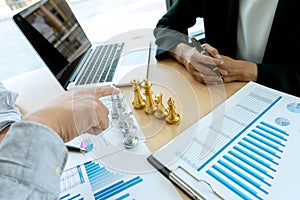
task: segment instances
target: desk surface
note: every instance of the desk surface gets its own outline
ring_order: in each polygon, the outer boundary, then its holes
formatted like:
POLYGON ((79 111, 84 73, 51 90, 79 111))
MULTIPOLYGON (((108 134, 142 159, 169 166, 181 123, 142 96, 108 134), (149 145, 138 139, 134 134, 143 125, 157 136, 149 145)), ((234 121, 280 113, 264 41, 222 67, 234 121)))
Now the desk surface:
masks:
MULTIPOLYGON (((181 114, 181 122, 171 125, 166 123, 164 120, 160 120, 151 115, 146 114, 143 110, 139 110, 132 107, 133 112, 147 139, 146 144, 151 152, 157 150, 184 130, 210 112, 214 108, 223 102, 247 83, 236 82, 219 85, 209 86, 201 84, 192 78, 182 65, 171 59, 157 62, 151 65, 149 72, 149 79, 153 84, 152 88, 153 96, 160 92, 163 94, 163 103, 166 107, 167 98, 171 97, 174 99, 177 112, 181 114)), ((21 109, 25 113, 32 111, 37 107, 53 99, 63 92, 63 89, 46 67, 44 67, 18 77, 3 81, 3 84, 9 89, 19 93, 17 104, 21 109)), ((121 89, 130 105, 133 99, 133 92, 131 87, 122 87, 121 89)), ((189 198, 180 192, 184 199, 189 198)))
MULTIPOLYGON (((146 144, 150 151, 153 152, 157 150, 204 116, 231 96, 247 83, 243 82, 237 82, 227 83, 223 85, 219 85, 209 86, 201 84, 198 81, 194 80, 184 67, 173 60, 158 61, 155 65, 151 66, 149 73, 149 79, 153 84, 152 88, 153 96, 160 92, 163 94, 163 103, 166 108, 166 104, 168 97, 174 98, 175 102, 176 110, 181 116, 181 121, 176 124, 167 124, 164 120, 160 120, 151 115, 146 114, 141 108, 141 110, 132 108, 133 112, 147 139, 146 144)), ((122 92, 124 93, 130 106, 133 99, 133 93, 131 87, 122 88, 122 92)), ((183 198, 184 199, 191 199, 185 195, 182 191, 178 190, 183 198)))

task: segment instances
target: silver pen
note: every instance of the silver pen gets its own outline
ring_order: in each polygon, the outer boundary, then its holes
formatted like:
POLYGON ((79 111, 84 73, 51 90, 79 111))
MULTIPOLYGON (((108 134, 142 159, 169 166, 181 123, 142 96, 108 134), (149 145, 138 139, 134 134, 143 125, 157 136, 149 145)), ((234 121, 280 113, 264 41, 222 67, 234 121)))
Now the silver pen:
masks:
MULTIPOLYGON (((210 56, 202 47, 200 42, 194 37, 191 37, 192 45, 197 49, 199 53, 203 55, 210 56)), ((223 76, 219 70, 215 65, 208 64, 204 64, 204 66, 210 69, 220 78, 222 78, 222 79, 224 83, 224 79, 223 76)))

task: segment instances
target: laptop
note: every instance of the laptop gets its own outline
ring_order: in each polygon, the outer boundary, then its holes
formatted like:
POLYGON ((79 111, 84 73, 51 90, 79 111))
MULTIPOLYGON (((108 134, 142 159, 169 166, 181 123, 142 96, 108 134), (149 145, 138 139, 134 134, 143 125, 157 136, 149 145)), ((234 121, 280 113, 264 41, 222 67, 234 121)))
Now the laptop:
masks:
POLYGON ((129 40, 123 41, 104 42, 97 45, 91 42, 80 25, 68 4, 65 0, 42 0, 31 5, 13 16, 14 21, 36 51, 62 86, 67 90, 75 86, 105 85, 109 85, 113 84, 117 86, 129 85, 131 80, 136 79, 141 81, 147 77, 151 48, 149 48, 149 41, 143 40, 138 41, 139 46, 135 40, 133 45, 129 44, 129 40))

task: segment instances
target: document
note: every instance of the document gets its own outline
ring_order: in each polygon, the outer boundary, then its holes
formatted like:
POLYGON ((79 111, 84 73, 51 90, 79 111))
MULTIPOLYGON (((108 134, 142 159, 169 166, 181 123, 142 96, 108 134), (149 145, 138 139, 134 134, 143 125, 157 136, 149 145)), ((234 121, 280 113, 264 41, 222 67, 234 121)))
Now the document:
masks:
MULTIPOLYGON (((122 200, 129 199, 161 199, 172 200, 181 199, 181 197, 172 184, 166 179, 160 175, 157 171, 146 159, 151 154, 144 142, 145 138, 136 120, 134 119, 137 129, 136 133, 139 140, 137 146, 131 149, 126 149, 122 143, 124 136, 112 119, 110 115, 110 127, 99 135, 84 134, 79 136, 67 144, 73 146, 85 149, 88 153, 75 153, 69 152, 69 157, 60 181, 61 191, 59 198, 61 200, 71 199, 76 200, 89 199, 87 200, 114 199, 122 200)), ((111 110, 112 106, 110 96, 101 98, 101 101, 111 110)))
MULTIPOLYGON (((142 173, 130 173, 110 168, 110 167, 102 164, 100 160, 93 160, 65 171, 62 175, 60 184, 61 192, 59 199, 62 200, 72 199, 77 200, 86 199, 90 200, 111 199, 117 200, 134 199, 148 200, 157 199, 171 200, 182 199, 173 185, 164 178, 154 169, 150 171, 142 173)), ((119 169, 123 168, 119 165, 119 169)))
MULTIPOLYGON (((111 115, 109 115, 110 123, 109 127, 101 133, 97 135, 88 134, 88 133, 80 135, 71 141, 66 144, 68 145, 78 147, 85 149, 88 153, 79 153, 69 152, 69 157, 65 167, 65 170, 72 168, 89 161, 98 159, 103 158, 103 159, 108 157, 110 163, 114 157, 124 157, 127 159, 137 159, 137 158, 145 160, 145 158, 149 153, 148 149, 144 143, 145 142, 145 138, 142 131, 135 118, 133 116, 134 123, 137 128, 136 134, 139 139, 138 145, 132 149, 126 149, 122 143, 124 135, 121 131, 113 121, 111 115)), ((100 98, 101 101, 111 112, 112 108, 111 96, 108 96, 100 98)), ((126 103, 124 103, 128 110, 130 109, 129 105, 126 103)), ((114 164, 117 165, 120 161, 115 161, 114 164)))
POLYGON ((206 116, 187 129, 174 139, 149 157, 148 161, 164 175, 195 199, 252 199, 300 199, 300 193, 298 192, 300 176, 300 98, 295 97, 263 86, 256 83, 250 82, 222 104, 206 116))

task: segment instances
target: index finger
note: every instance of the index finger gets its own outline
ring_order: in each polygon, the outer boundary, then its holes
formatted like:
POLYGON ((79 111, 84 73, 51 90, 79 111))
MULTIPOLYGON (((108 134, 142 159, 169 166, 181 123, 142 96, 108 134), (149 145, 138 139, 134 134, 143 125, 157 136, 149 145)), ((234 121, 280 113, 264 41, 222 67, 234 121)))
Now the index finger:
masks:
POLYGON ((203 44, 202 46, 205 50, 206 51, 213 57, 221 59, 221 57, 217 49, 213 47, 207 43, 203 44))
POLYGON ((111 95, 115 94, 120 93, 120 89, 113 87, 107 86, 103 86, 101 87, 97 87, 95 90, 95 97, 98 98, 105 96, 111 95))

